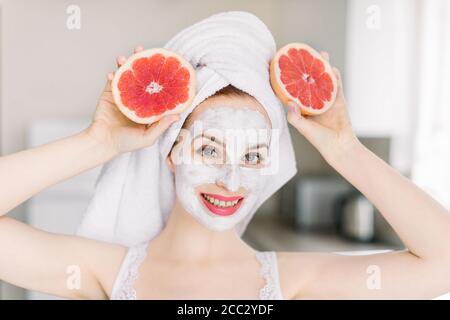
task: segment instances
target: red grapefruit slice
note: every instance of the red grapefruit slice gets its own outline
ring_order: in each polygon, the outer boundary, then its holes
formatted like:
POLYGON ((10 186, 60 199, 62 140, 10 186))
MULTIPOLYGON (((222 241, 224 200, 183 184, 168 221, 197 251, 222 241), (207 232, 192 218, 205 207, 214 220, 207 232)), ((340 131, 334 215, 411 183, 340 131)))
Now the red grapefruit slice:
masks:
POLYGON ((159 48, 155 48, 139 52, 131 56, 116 72, 112 81, 112 91, 115 102, 122 113, 134 122, 142 124, 149 124, 154 122, 169 114, 176 114, 181 113, 184 109, 190 105, 195 94, 195 72, 192 66, 180 56, 167 50, 159 48))
POLYGON ((323 113, 329 109, 333 104, 335 100, 337 92, 337 80, 329 63, 321 55, 308 45, 300 43, 291 43, 278 50, 271 62, 270 69, 270 80, 273 88, 276 94, 285 105, 290 101, 296 101, 300 107, 302 114, 311 115, 315 115, 323 113))

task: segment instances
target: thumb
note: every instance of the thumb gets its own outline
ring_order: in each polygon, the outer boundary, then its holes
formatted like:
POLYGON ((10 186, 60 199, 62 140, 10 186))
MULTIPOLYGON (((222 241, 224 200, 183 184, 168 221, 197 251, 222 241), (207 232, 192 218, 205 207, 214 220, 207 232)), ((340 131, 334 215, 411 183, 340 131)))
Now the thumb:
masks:
POLYGON ((145 139, 148 143, 153 144, 168 128, 171 124, 179 120, 179 115, 175 114, 171 115, 169 115, 165 116, 158 121, 150 125, 145 131, 144 135, 145 139))
POLYGON ((317 131, 321 129, 319 124, 310 119, 303 117, 298 106, 295 102, 290 102, 288 105, 288 112, 287 119, 289 123, 293 126, 303 135, 309 140, 310 140, 319 132, 317 131))

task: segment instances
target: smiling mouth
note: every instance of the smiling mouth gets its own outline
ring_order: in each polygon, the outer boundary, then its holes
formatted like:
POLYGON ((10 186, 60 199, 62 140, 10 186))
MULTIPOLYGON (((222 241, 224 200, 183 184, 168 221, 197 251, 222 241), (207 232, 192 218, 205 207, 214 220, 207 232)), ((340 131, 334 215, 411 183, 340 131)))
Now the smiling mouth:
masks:
POLYGON ((222 216, 228 216, 233 214, 237 211, 241 204, 244 198, 240 196, 228 197, 223 196, 215 194, 211 194, 201 193, 200 195, 202 200, 204 204, 208 209, 208 210, 214 214, 222 216))

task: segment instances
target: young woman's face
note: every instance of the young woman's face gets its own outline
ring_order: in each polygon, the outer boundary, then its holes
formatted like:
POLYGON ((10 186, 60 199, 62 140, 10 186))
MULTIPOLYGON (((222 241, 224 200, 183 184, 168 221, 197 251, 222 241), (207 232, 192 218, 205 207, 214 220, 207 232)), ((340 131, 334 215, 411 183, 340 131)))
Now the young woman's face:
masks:
POLYGON ((232 228, 246 217, 256 206, 262 189, 267 184, 267 176, 263 174, 263 169, 267 164, 271 135, 271 125, 265 110, 256 100, 250 97, 232 96, 217 96, 209 99, 198 106, 190 116, 179 136, 179 142, 174 146, 170 158, 170 165, 174 169, 177 198, 186 210, 207 227, 214 230, 224 230, 232 228))

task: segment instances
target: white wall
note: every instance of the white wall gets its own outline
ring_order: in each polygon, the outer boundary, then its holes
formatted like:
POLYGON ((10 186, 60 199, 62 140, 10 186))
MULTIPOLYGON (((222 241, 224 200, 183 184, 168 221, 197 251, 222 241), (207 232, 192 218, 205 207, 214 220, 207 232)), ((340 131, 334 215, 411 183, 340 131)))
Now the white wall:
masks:
POLYGON ((412 133, 417 109, 415 103, 413 80, 417 78, 416 54, 417 54, 418 27, 416 19, 416 0, 349 0, 347 5, 348 9, 347 21, 346 73, 347 77, 344 85, 350 114, 355 131, 361 136, 392 137, 391 154, 391 164, 406 173, 411 169, 412 141, 412 133))

